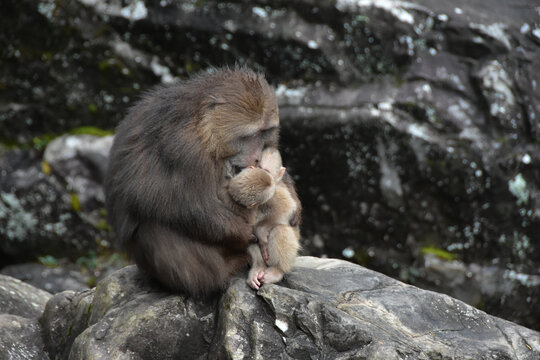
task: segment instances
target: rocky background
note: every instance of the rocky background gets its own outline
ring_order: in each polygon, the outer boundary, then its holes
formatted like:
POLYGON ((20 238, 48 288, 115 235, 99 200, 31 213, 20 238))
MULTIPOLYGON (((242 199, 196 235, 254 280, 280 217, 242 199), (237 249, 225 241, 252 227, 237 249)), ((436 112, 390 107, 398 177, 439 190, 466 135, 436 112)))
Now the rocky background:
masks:
POLYGON ((249 1, 3 0, 0 9, 0 271, 54 293, 67 289, 79 291, 94 286, 99 279, 127 263, 123 257, 110 249, 114 237, 106 223, 101 182, 114 127, 141 92, 156 84, 171 82, 212 66, 246 64, 263 72, 278 94, 282 127, 282 152, 286 166, 295 179, 304 208, 303 242, 304 254, 344 258, 417 286, 446 293, 487 312, 538 330, 540 324, 540 5, 533 0, 439 1, 431 0, 249 1))
POLYGON ((163 359, 380 359, 390 360, 407 359, 507 359, 536 360, 540 355, 540 333, 487 314, 446 295, 419 289, 370 270, 341 260, 299 257, 291 273, 278 285, 263 286, 257 293, 247 286, 244 278, 236 278, 221 298, 205 302, 193 300, 162 290, 132 266, 125 267, 103 280, 93 289, 81 292, 65 291, 53 296, 7 276, 0 275, 0 288, 10 288, 10 292, 0 292, 0 301, 9 304, 0 318, 0 359, 69 359, 73 360, 146 359, 150 360, 163 359))

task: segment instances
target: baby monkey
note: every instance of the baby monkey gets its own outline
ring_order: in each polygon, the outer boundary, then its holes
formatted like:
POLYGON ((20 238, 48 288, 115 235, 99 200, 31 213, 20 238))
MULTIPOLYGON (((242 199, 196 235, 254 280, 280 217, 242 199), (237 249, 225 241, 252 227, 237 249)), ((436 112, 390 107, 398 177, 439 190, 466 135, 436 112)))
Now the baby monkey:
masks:
POLYGON ((248 252, 251 258, 251 268, 246 282, 254 289, 258 289, 264 283, 277 283, 282 279, 284 274, 291 270, 299 249, 299 226, 290 226, 291 222, 299 209, 287 186, 282 180, 286 170, 282 165, 280 153, 276 148, 268 148, 263 151, 260 163, 260 168, 250 167, 244 169, 230 181, 229 192, 234 201, 247 208, 252 208, 250 222, 254 224, 254 232, 259 244, 251 244, 248 248, 248 252))

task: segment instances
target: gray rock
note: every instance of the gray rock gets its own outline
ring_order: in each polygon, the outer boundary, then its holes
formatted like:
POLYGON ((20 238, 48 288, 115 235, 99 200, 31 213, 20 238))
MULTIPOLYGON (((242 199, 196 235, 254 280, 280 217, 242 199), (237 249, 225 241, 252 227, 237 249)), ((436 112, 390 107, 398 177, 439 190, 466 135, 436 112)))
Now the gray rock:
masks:
POLYGON ((0 314, 0 360, 48 360, 49 358, 45 352, 43 343, 40 336, 40 329, 36 319, 30 319, 20 316, 5 314, 0 314))
POLYGON ((10 276, 0 275, 0 314, 9 314, 27 318, 36 318, 41 315, 45 307, 45 305, 52 295, 45 291, 36 288, 10 276))
POLYGON ((1 274, 13 277, 53 294, 66 290, 82 291, 88 289, 87 284, 89 280, 88 276, 84 276, 78 271, 69 267, 62 266, 56 267, 49 267, 41 264, 33 263, 10 265, 3 268, 0 272, 1 274))
POLYGON ((135 266, 130 266, 116 272, 105 280, 101 281, 95 289, 82 293, 66 292, 55 295, 48 304, 40 322, 44 329, 44 342, 52 359, 104 359, 128 357, 145 359, 204 358, 207 353, 213 330, 214 314, 216 302, 205 304, 192 301, 166 292, 150 282, 135 266))
MULTIPOLYGON (((56 2, 5 0, 0 14, 5 35, 1 39, 3 72, 0 84, 10 91, 0 91, 0 126, 7 143, 32 144, 35 137, 60 133, 85 124, 112 129, 124 115, 126 106, 151 85, 181 79, 211 64, 216 66, 238 62, 262 69, 279 93, 283 158, 291 174, 295 175, 305 211, 303 246, 310 255, 341 256, 412 283, 425 284, 423 248, 431 246, 455 255, 466 266, 494 267, 526 277, 540 276, 540 173, 540 43, 537 6, 534 1, 492 0, 488 2, 422 0, 348 1, 291 0, 284 2, 163 1, 157 2, 81 1, 56 2)), ((538 329, 539 288, 526 283, 513 294, 463 293, 463 299, 478 298, 477 307, 538 329), (504 300, 512 296, 523 300, 514 304, 504 300)), ((9 190, 7 199, 0 203, 0 232, 3 257, 37 252, 28 239, 36 234, 37 215, 14 203, 9 190)), ((56 216, 37 228, 55 238, 48 229, 61 229, 66 222, 56 216)), ((76 190, 83 202, 102 196, 97 193, 76 190)), ((22 172, 24 180, 31 183, 38 173, 22 172)), ((81 248, 88 249, 90 236, 83 235, 81 248)), ((98 225, 95 212, 84 220, 98 225)), ((61 246, 58 251, 73 250, 72 246, 61 246)), ((502 288, 515 288, 509 283, 502 288)))
POLYGON ((205 304, 164 292, 132 266, 121 269, 99 284, 97 289, 77 294, 66 292, 52 297, 40 321, 44 329, 44 343, 52 359, 107 359, 111 358, 166 359, 178 358, 259 359, 293 358, 298 359, 347 359, 356 358, 379 359, 489 359, 496 358, 530 360, 540 357, 540 333, 489 315, 453 298, 407 285, 375 272, 340 260, 299 257, 293 270, 281 284, 264 286, 256 293, 247 286, 244 277, 236 278, 218 303, 211 301, 205 304))
MULTIPOLYGON (((98 248, 98 242, 103 245, 109 234, 105 221, 105 215, 99 211, 104 205, 97 200, 92 203, 82 203, 76 192, 62 176, 50 170, 49 165, 43 163, 40 153, 33 150, 15 150, 5 153, 0 159, 0 257, 8 258, 10 262, 33 259, 39 256, 50 254, 59 257, 76 258, 98 248)), ((75 182, 88 182, 82 174, 75 182)), ((102 194, 102 188, 94 183, 94 190, 102 194)), ((78 188, 82 193, 84 188, 78 188)), ((80 166, 81 171, 86 168, 80 166)))
POLYGON ((69 188, 76 193, 83 208, 95 207, 99 204, 103 204, 105 200, 102 185, 108 161, 108 156, 113 140, 113 136, 98 137, 89 135, 64 135, 50 142, 47 146, 42 159, 49 164, 54 171, 58 174, 66 181, 69 188))
POLYGON ((79 293, 72 291, 66 291, 53 296, 48 303, 39 321, 42 328, 42 336, 46 351, 52 359, 67 359, 73 342, 77 336, 87 328, 89 323, 89 319, 92 309, 92 302, 94 298, 94 291, 86 291, 79 293))

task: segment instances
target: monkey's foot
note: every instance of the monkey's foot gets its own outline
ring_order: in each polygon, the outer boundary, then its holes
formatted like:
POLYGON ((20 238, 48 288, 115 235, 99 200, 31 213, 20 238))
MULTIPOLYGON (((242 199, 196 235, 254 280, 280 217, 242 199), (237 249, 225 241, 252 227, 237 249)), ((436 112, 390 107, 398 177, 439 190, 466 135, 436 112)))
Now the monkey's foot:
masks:
POLYGON ((268 267, 264 272, 262 279, 262 283, 265 284, 269 284, 276 283, 282 280, 284 273, 284 272, 275 267, 268 267))
POLYGON ((259 268, 252 268, 249 273, 248 276, 247 281, 246 281, 249 286, 255 290, 258 290, 262 284, 262 279, 265 273, 265 269, 261 267, 259 268))

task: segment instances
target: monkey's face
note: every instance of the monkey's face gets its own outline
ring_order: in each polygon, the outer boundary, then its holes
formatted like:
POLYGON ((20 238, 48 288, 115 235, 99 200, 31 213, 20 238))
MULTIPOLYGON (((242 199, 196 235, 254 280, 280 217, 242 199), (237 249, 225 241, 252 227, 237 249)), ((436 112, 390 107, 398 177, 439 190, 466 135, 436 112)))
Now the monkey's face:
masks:
POLYGON ((277 104, 274 94, 264 80, 258 79, 252 83, 229 84, 221 89, 217 89, 217 94, 212 98, 213 102, 203 117, 200 126, 202 140, 212 157, 218 161, 225 161, 232 172, 237 174, 241 169, 251 166, 257 166, 261 159, 263 150, 268 147, 277 147, 279 134, 279 120, 277 104))
POLYGON ((276 181, 280 181, 283 175, 284 169, 282 166, 282 161, 281 156, 277 148, 273 147, 268 147, 263 151, 260 163, 260 167, 270 173, 276 181))
POLYGON ((277 146, 279 127, 279 122, 277 114, 274 119, 265 121, 258 121, 249 125, 236 127, 237 134, 231 136, 232 131, 226 135, 228 137, 223 155, 233 167, 237 167, 237 171, 248 166, 258 166, 262 158, 263 150, 268 147, 277 146))

